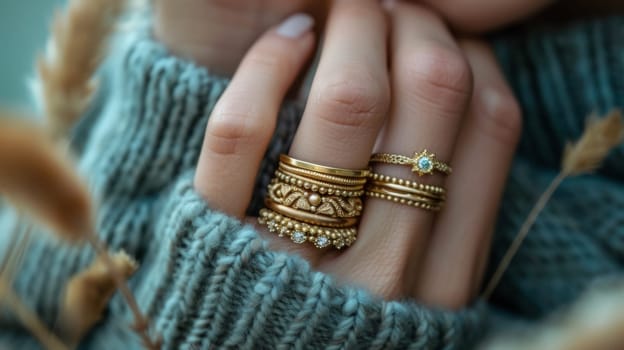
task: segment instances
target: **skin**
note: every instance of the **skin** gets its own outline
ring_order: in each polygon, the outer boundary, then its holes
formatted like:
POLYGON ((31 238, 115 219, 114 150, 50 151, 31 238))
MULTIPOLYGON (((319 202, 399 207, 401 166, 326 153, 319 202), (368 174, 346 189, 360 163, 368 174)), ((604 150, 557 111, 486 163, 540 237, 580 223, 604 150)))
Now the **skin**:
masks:
MULTIPOLYGON (((373 152, 411 153, 426 147, 454 167, 453 175, 417 178, 406 167, 386 165, 376 167, 375 172, 447 187, 448 195, 446 208, 438 214, 377 199, 366 199, 357 243, 346 251, 319 250, 310 245, 297 245, 273 235, 266 235, 273 248, 301 255, 316 268, 333 275, 340 281, 361 286, 386 299, 413 298, 423 303, 450 308, 461 308, 471 301, 480 286, 492 229, 504 184, 521 128, 520 111, 490 49, 478 40, 455 38, 446 23, 434 10, 419 4, 403 2, 382 6, 377 0, 334 0, 329 9, 322 52, 303 117, 289 154, 299 159, 342 168, 364 168, 373 152)), ((213 49, 224 42, 223 36, 235 35, 242 41, 264 31, 243 56, 228 87, 210 116, 195 180, 195 187, 213 207, 242 220, 249 204, 260 163, 274 129, 281 103, 315 50, 317 35, 311 30, 294 39, 279 36, 272 25, 275 18, 263 11, 288 4, 292 7, 282 13, 291 13, 309 4, 290 0, 246 1, 261 6, 253 11, 230 11, 231 20, 215 23, 212 31, 200 31, 192 45, 174 40, 184 28, 168 29, 171 23, 185 24, 181 13, 166 12, 172 1, 160 0, 157 4, 156 35, 179 55, 191 58, 225 74, 231 67, 220 64, 240 49, 225 50, 218 58, 213 49), (233 35, 230 21, 245 19, 249 25, 233 35)), ((233 2, 203 0, 203 10, 219 11, 233 2)), ((190 15, 188 26, 197 28, 203 22, 198 11, 194 16, 190 15)), ((187 5, 198 4, 193 0, 185 0, 187 5)))
MULTIPOLYGON (((316 17, 319 29, 333 0, 154 0, 155 18, 155 36, 181 57, 192 59, 218 73, 225 75, 232 75, 243 57, 252 44, 261 34, 287 16, 297 12, 306 12, 316 17)), ((492 30, 519 20, 556 1, 549 0, 411 0, 411 2, 425 5, 434 10, 456 31, 476 34, 492 30)), ((589 0, 593 2, 606 2, 611 0, 589 0)), ((388 3, 397 1, 381 1, 388 3)))

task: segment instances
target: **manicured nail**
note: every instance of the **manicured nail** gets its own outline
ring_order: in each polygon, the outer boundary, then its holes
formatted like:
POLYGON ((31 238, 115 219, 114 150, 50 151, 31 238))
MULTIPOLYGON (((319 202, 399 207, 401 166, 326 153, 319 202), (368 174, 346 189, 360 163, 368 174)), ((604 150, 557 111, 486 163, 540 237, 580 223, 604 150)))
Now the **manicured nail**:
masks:
POLYGON ((314 19, 310 16, 306 14, 295 14, 286 19, 276 30, 276 33, 281 36, 288 38, 297 38, 302 36, 313 28, 314 24, 314 19))

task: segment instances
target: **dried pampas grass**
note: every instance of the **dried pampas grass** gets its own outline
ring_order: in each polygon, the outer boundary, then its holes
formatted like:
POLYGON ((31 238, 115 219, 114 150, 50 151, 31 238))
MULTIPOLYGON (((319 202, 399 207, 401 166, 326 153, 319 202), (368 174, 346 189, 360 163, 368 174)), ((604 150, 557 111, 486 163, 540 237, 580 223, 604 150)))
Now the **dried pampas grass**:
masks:
POLYGON ((124 11, 126 0, 70 0, 66 11, 56 13, 52 28, 52 33, 45 56, 38 57, 37 70, 39 78, 35 85, 35 93, 41 100, 44 112, 52 134, 57 138, 63 136, 81 116, 87 108, 96 90, 94 75, 104 55, 109 36, 114 30, 116 21, 124 11))
POLYGON ((615 111, 606 117, 601 119, 594 116, 590 117, 587 122, 586 131, 577 143, 567 145, 565 151, 562 166, 562 172, 568 176, 578 175, 592 172, 598 168, 611 149, 623 142, 624 138, 624 119, 619 111, 615 111))
POLYGON ((525 239, 538 216, 559 186, 566 178, 591 172, 598 168, 610 151, 624 141, 624 121, 620 111, 614 111, 603 118, 590 117, 585 130, 578 142, 567 146, 562 163, 562 170, 552 181, 533 207, 527 218, 523 223, 516 237, 505 254, 484 291, 483 298, 489 299, 509 265, 525 239))
POLYGON ((590 293, 565 314, 543 325, 531 329, 531 337, 521 336, 501 336, 484 346, 482 350, 530 350, 537 349, 560 350, 614 350, 621 349, 624 343, 624 286, 620 285, 616 288, 609 288, 605 290, 598 290, 590 293))
POLYGON ((55 335, 51 332, 37 316, 34 312, 33 312, 24 304, 19 296, 13 289, 8 281, 2 277, 0 277, 0 301, 12 310, 13 312, 26 328, 49 350, 65 350, 69 348, 55 335))
POLYGON ((54 230, 61 238, 74 242, 84 239, 91 230, 92 224, 92 213, 91 198, 85 186, 75 171, 69 159, 50 138, 44 129, 20 116, 6 112, 0 111, 0 170, 0 194, 8 199, 22 211, 30 214, 54 230))
MULTIPOLYGON (((60 322, 63 333, 71 344, 77 344, 84 335, 101 319, 106 306, 116 290, 117 286, 103 258, 99 256, 88 268, 72 277, 66 287, 61 310, 60 322)), ((130 278, 139 267, 136 262, 123 251, 112 255, 110 258, 115 268, 124 279, 130 278)))

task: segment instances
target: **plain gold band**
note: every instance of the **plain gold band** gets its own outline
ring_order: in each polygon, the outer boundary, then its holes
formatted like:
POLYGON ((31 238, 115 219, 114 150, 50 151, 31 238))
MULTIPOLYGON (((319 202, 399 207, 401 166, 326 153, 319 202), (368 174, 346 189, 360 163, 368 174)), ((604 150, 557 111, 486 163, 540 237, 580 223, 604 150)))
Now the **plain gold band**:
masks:
POLYGON ((341 176, 346 177, 360 177, 358 178, 366 177, 370 171, 367 169, 354 170, 341 168, 329 167, 299 160, 289 157, 288 155, 282 154, 279 160, 285 164, 300 168, 309 170, 324 174, 341 176))
POLYGON ((433 200, 443 201, 445 200, 445 196, 426 191, 413 188, 407 186, 390 183, 372 180, 370 182, 371 187, 372 186, 384 187, 391 190, 400 191, 409 194, 422 197, 429 198, 433 200))
POLYGON ((367 188, 367 192, 376 192, 385 194, 402 199, 434 205, 439 205, 442 201, 437 200, 433 200, 429 198, 401 192, 391 190, 386 187, 378 186, 372 186, 367 188))

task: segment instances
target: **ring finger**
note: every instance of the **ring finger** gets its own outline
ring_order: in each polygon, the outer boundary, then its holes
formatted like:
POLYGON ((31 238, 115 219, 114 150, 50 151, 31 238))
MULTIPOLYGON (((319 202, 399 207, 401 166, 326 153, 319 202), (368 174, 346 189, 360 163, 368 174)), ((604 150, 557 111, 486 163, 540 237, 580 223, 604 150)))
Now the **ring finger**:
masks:
MULTIPOLYGON (((391 112, 377 145, 376 152, 409 156, 426 149, 442 161, 448 161, 452 156, 458 132, 469 98, 472 84, 470 69, 455 41, 441 20, 431 12, 419 6, 399 2, 390 11, 393 21, 391 74, 393 98, 391 112)), ((367 198, 362 220, 359 243, 339 258, 344 262, 336 265, 342 269, 339 273, 360 283, 373 284, 373 292, 392 298, 404 296, 415 281, 415 273, 405 273, 409 270, 416 271, 430 232, 434 216, 431 211, 376 198, 367 198)), ((412 172, 409 166, 391 164, 375 164, 375 172, 393 177, 439 186, 444 184, 445 176, 438 174, 419 176, 412 172)))

